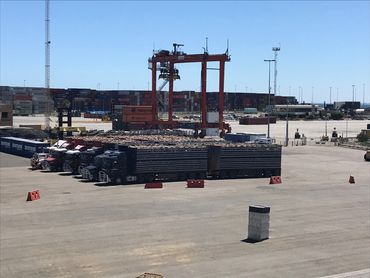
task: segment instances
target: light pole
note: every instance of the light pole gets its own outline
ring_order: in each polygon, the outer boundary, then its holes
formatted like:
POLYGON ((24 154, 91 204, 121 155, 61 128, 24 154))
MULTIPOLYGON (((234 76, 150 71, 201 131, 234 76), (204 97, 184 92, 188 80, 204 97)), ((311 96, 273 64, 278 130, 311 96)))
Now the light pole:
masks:
POLYGON ((365 83, 363 83, 363 100, 362 104, 363 108, 365 108, 364 103, 365 105, 365 83))
POLYGON ((287 97, 286 100, 286 104, 287 102, 286 109, 286 127, 285 142, 285 146, 288 147, 289 140, 288 133, 288 106, 289 102, 287 97))
POLYGON ((351 111, 351 115, 353 118, 354 114, 354 97, 355 89, 355 85, 352 85, 352 98, 351 111))
POLYGON ((275 60, 271 59, 266 59, 265 62, 268 62, 269 66, 268 89, 268 107, 267 111, 268 117, 268 131, 267 138, 270 138, 270 107, 270 96, 271 88, 270 84, 271 74, 270 70, 271 66, 271 62, 275 62, 275 60))
POLYGON ((312 85, 312 90, 311 99, 311 103, 313 106, 314 98, 314 88, 312 85))
POLYGON ((274 51, 274 61, 275 59, 274 64, 274 94, 276 97, 277 93, 277 55, 279 50, 280 52, 280 47, 274 47, 273 46, 272 51, 274 51))

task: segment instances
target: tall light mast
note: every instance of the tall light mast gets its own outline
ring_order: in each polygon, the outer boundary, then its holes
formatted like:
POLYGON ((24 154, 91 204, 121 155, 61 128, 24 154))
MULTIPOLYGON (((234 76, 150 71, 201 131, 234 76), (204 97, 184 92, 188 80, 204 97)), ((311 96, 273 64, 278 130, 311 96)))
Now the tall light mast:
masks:
POLYGON ((50 120, 51 110, 50 103, 51 105, 50 88, 50 49, 49 28, 49 21, 50 23, 49 15, 49 0, 45 0, 45 85, 46 101, 45 122, 45 129, 50 129, 50 120))
POLYGON ((277 55, 279 50, 280 52, 280 46, 278 47, 274 47, 273 46, 272 51, 274 51, 274 61, 275 59, 274 66, 274 96, 276 96, 277 90, 277 55))

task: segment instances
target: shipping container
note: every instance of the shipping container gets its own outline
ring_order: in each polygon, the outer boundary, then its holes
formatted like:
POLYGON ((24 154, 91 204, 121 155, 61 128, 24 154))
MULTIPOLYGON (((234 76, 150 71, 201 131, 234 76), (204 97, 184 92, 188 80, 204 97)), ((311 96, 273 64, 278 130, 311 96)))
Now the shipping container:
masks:
POLYGON ((122 117, 123 122, 149 122, 153 120, 152 114, 123 114, 122 117))
POLYGON ((32 101, 32 97, 27 95, 14 95, 13 98, 14 101, 32 101))
MULTIPOLYGON (((243 117, 239 119, 239 124, 244 125, 264 125, 268 124, 268 117, 243 117)), ((270 124, 275 124, 277 119, 275 116, 271 116, 270 119, 270 124)))
POLYGON ((128 106, 123 106, 123 114, 148 114, 152 112, 152 107, 150 106, 130 106, 126 105, 128 106))
POLYGON ((41 142, 27 139, 12 137, 0 137, 0 151, 6 153, 29 158, 35 153, 39 153, 43 152, 44 148, 48 147, 51 145, 49 143, 41 142))
POLYGON ((207 122, 210 123, 218 123, 219 121, 219 112, 207 112, 207 122))

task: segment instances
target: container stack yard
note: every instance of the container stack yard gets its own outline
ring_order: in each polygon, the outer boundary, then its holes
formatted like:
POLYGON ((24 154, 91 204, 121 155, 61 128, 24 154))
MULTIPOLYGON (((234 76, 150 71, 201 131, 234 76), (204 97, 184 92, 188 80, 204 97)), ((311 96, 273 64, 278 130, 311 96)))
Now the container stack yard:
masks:
POLYGON ((369 173, 370 151, 370 108, 365 105, 365 82, 362 102, 358 101, 358 85, 366 68, 355 58, 368 56, 361 49, 367 43, 358 38, 366 16, 362 13, 366 4, 305 3, 301 5, 273 1, 262 5, 247 1, 200 3, 190 1, 186 3, 151 1, 138 5, 124 1, 91 2, 77 1, 45 1, 43 84, 38 80, 40 61, 35 38, 39 38, 40 20, 34 19, 41 2, 18 3, 14 0, 1 3, 6 15, 0 23, 4 25, 1 46, 6 58, 0 63, 9 67, 3 74, 7 86, 0 86, 0 277, 103 277, 152 278, 253 277, 370 278, 370 216, 369 173), (355 48, 348 44, 324 44, 345 41, 346 30, 351 30, 355 48), (212 35, 212 45, 198 43, 204 34, 212 35), (277 79, 278 53, 282 52, 281 79, 277 79), (271 49, 263 44, 279 38, 283 39, 271 49), (168 45, 169 38, 186 39, 186 46, 178 41, 168 45), (354 14, 354 21, 343 20, 343 14, 354 14), (51 14, 56 16, 50 22, 50 4, 58 6, 51 14), (311 100, 307 102, 307 85, 311 87, 311 100), (348 89, 352 88, 352 101, 348 101, 348 89), (57 25, 50 37, 50 23, 57 25), (18 57, 28 60, 19 67, 18 57), (12 86, 22 79, 24 86, 12 86), (336 101, 331 100, 336 85, 336 101), (325 99, 327 85, 329 102, 325 99), (258 32, 249 26, 258 26, 258 32))

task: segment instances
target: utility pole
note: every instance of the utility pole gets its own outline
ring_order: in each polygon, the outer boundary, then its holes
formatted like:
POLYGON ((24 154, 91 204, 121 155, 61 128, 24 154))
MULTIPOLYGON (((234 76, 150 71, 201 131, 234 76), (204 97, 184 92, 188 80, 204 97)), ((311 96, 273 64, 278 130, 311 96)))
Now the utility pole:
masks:
POLYGON ((363 83, 363 100, 362 104, 363 108, 365 108, 364 104, 365 106, 365 83, 363 83))
POLYGON ((355 90, 355 85, 352 85, 352 98, 351 111, 352 109, 351 114, 352 118, 354 115, 354 100, 355 96, 354 98, 355 90))
POLYGON ((314 87, 312 86, 311 100, 311 104, 313 105, 314 99, 314 87))
POLYGON ((51 100, 50 93, 50 49, 49 28, 49 21, 50 23, 49 14, 49 0, 45 0, 45 85, 46 101, 45 122, 45 129, 50 129, 50 117, 51 113, 50 104, 51 100))
POLYGON ((278 51, 280 51, 280 47, 274 47, 273 46, 272 51, 274 51, 274 96, 278 95, 277 94, 277 59, 278 51))
POLYGON ((288 107, 289 102, 287 97, 286 99, 286 127, 285 142, 285 147, 288 147, 289 140, 288 133, 288 124, 289 126, 288 119, 289 115, 288 114, 289 105, 288 107))
POLYGON ((268 59, 263 61, 268 62, 269 66, 268 84, 268 110, 267 108, 268 116, 268 133, 267 138, 270 138, 270 109, 271 111, 270 104, 270 96, 271 88, 270 84, 271 74, 270 67, 271 69, 271 62, 275 62, 276 61, 272 59, 268 59))

